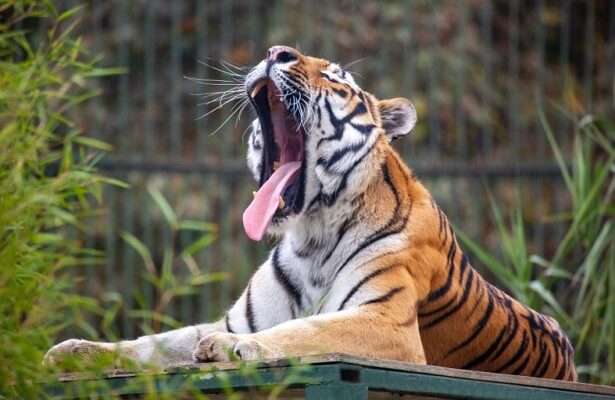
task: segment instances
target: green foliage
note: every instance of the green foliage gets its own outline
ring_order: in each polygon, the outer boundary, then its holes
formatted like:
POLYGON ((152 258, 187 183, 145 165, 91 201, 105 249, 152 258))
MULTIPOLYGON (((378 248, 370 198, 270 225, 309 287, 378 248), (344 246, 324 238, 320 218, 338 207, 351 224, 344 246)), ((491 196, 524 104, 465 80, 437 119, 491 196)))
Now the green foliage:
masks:
POLYGON ((590 116, 574 121, 576 126, 572 160, 567 162, 543 112, 539 109, 539 115, 548 139, 560 168, 571 199, 571 209, 566 213, 553 217, 551 221, 565 221, 568 227, 563 239, 551 257, 529 254, 522 218, 521 207, 517 207, 512 213, 510 224, 506 224, 499 209, 491 197, 492 208, 500 238, 501 261, 460 231, 459 237, 484 266, 491 272, 521 301, 540 311, 554 315, 571 338, 576 352, 576 361, 581 378, 588 381, 609 384, 615 384, 615 274, 615 205, 613 198, 615 187, 615 127, 611 121, 590 116))
POLYGON ((159 332, 163 324, 169 327, 178 328, 183 325, 166 314, 168 305, 177 297, 197 294, 200 286, 225 279, 225 273, 204 273, 194 258, 195 253, 211 244, 217 238, 217 225, 198 221, 179 218, 171 206, 159 190, 154 186, 149 186, 148 191, 156 205, 163 215, 170 231, 169 239, 160 245, 163 250, 162 264, 156 266, 150 251, 142 241, 129 232, 122 232, 121 236, 142 258, 145 268, 144 279, 151 283, 156 292, 154 302, 150 304, 140 293, 136 293, 139 309, 129 311, 128 316, 143 319, 145 323, 140 326, 143 331, 149 333, 159 332), (187 245, 180 251, 176 251, 175 243, 178 236, 183 231, 197 231, 201 235, 193 242, 187 245))
POLYGON ((100 151, 110 149, 105 143, 83 136, 70 116, 76 106, 97 93, 87 86, 87 78, 113 72, 99 68, 72 33, 77 21, 73 16, 79 9, 71 9, 61 14, 50 1, 9 1, 0 3, 0 44, 0 365, 0 397, 9 396, 32 398, 36 393, 34 381, 43 378, 42 356, 59 330, 71 324, 85 325, 80 314, 83 310, 97 311, 96 303, 90 299, 68 293, 75 281, 68 276, 68 270, 76 266, 99 262, 102 254, 83 248, 67 234, 67 229, 84 229, 80 220, 94 212, 94 202, 101 200, 101 185, 108 181, 93 169, 100 151))

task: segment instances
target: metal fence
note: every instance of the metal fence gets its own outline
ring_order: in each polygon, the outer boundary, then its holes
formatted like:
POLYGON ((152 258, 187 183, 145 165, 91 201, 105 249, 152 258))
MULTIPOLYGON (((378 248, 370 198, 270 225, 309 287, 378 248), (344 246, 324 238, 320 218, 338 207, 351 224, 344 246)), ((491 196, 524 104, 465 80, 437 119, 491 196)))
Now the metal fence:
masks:
MULTIPOLYGON (((203 1, 120 0, 92 2, 82 26, 83 36, 93 53, 103 53, 105 65, 127 67, 130 72, 98 81, 105 93, 88 104, 78 116, 85 131, 114 145, 116 150, 99 164, 106 173, 130 183, 132 189, 107 188, 102 216, 93 222, 84 243, 107 251, 108 257, 105 267, 84 267, 83 291, 93 294, 114 291, 124 294, 126 310, 135 306, 137 292, 150 299, 156 295, 142 276, 143 264, 138 255, 117 235, 124 229, 143 239, 158 261, 163 257, 161 244, 170 239, 162 217, 144 188, 152 183, 163 192, 180 215, 219 224, 219 240, 196 255, 200 265, 208 271, 226 271, 230 278, 221 283, 204 286, 200 293, 172 303, 167 311, 186 324, 213 318, 235 298, 264 257, 271 243, 252 243, 244 236, 240 217, 255 187, 243 163, 245 147, 243 132, 252 116, 246 114, 236 125, 234 119, 214 135, 210 134, 229 116, 229 108, 198 119, 209 111, 194 94, 205 90, 184 77, 220 77, 220 72, 197 61, 216 66, 219 59, 243 66, 257 63, 271 44, 298 46, 302 52, 347 64, 361 86, 381 98, 403 96, 414 100, 420 119, 413 135, 400 141, 398 148, 457 227, 494 249, 498 244, 484 187, 492 189, 502 210, 521 200, 534 252, 548 253, 561 236, 561 225, 546 223, 546 216, 566 209, 568 202, 536 111, 542 104, 562 146, 569 147, 574 129, 571 120, 548 103, 555 102, 577 114, 585 112, 614 115, 615 7, 612 2, 587 0, 433 1, 361 1, 235 0, 203 1)), ((120 334, 129 338, 139 334, 138 321, 124 314, 120 334)), ((178 246, 196 239, 188 233, 175 239, 178 246)))

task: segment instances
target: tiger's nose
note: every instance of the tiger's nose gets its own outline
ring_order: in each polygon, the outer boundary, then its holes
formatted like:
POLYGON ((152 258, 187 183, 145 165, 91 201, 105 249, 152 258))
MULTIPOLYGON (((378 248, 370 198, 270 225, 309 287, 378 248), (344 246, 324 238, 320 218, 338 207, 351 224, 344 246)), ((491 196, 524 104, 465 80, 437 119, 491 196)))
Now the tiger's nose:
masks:
POLYGON ((267 52, 267 60, 268 64, 279 63, 284 63, 297 60, 298 58, 299 52, 291 47, 283 46, 274 46, 269 48, 267 52))

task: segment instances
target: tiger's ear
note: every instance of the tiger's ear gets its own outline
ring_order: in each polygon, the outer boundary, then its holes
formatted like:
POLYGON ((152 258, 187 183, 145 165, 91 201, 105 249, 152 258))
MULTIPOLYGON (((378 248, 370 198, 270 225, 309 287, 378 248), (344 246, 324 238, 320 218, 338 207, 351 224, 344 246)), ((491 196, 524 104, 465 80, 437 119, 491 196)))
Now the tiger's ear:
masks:
POLYGON ((409 133, 415 126, 417 119, 416 110, 410 101, 404 98, 393 98, 395 99, 381 100, 378 103, 382 127, 390 142, 409 133))

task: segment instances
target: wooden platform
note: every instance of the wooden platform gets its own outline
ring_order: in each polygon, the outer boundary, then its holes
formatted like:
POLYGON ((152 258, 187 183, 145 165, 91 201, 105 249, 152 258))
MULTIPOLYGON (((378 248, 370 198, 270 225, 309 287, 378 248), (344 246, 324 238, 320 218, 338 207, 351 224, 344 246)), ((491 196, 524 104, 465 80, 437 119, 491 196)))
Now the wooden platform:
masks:
POLYGON ((603 386, 471 371, 420 365, 335 354, 307 357, 293 360, 284 359, 244 364, 240 369, 236 363, 215 363, 172 366, 164 371, 138 373, 120 370, 111 371, 103 377, 90 374, 64 374, 59 377, 60 382, 45 385, 46 392, 54 398, 78 398, 85 395, 84 385, 97 391, 99 395, 110 394, 134 398, 152 392, 173 397, 190 398, 196 391, 207 394, 208 398, 225 398, 229 390, 237 392, 248 392, 248 398, 266 398, 265 391, 284 381, 288 387, 276 398, 285 399, 295 398, 316 399, 455 399, 542 400, 598 400, 615 399, 615 388, 603 386))

